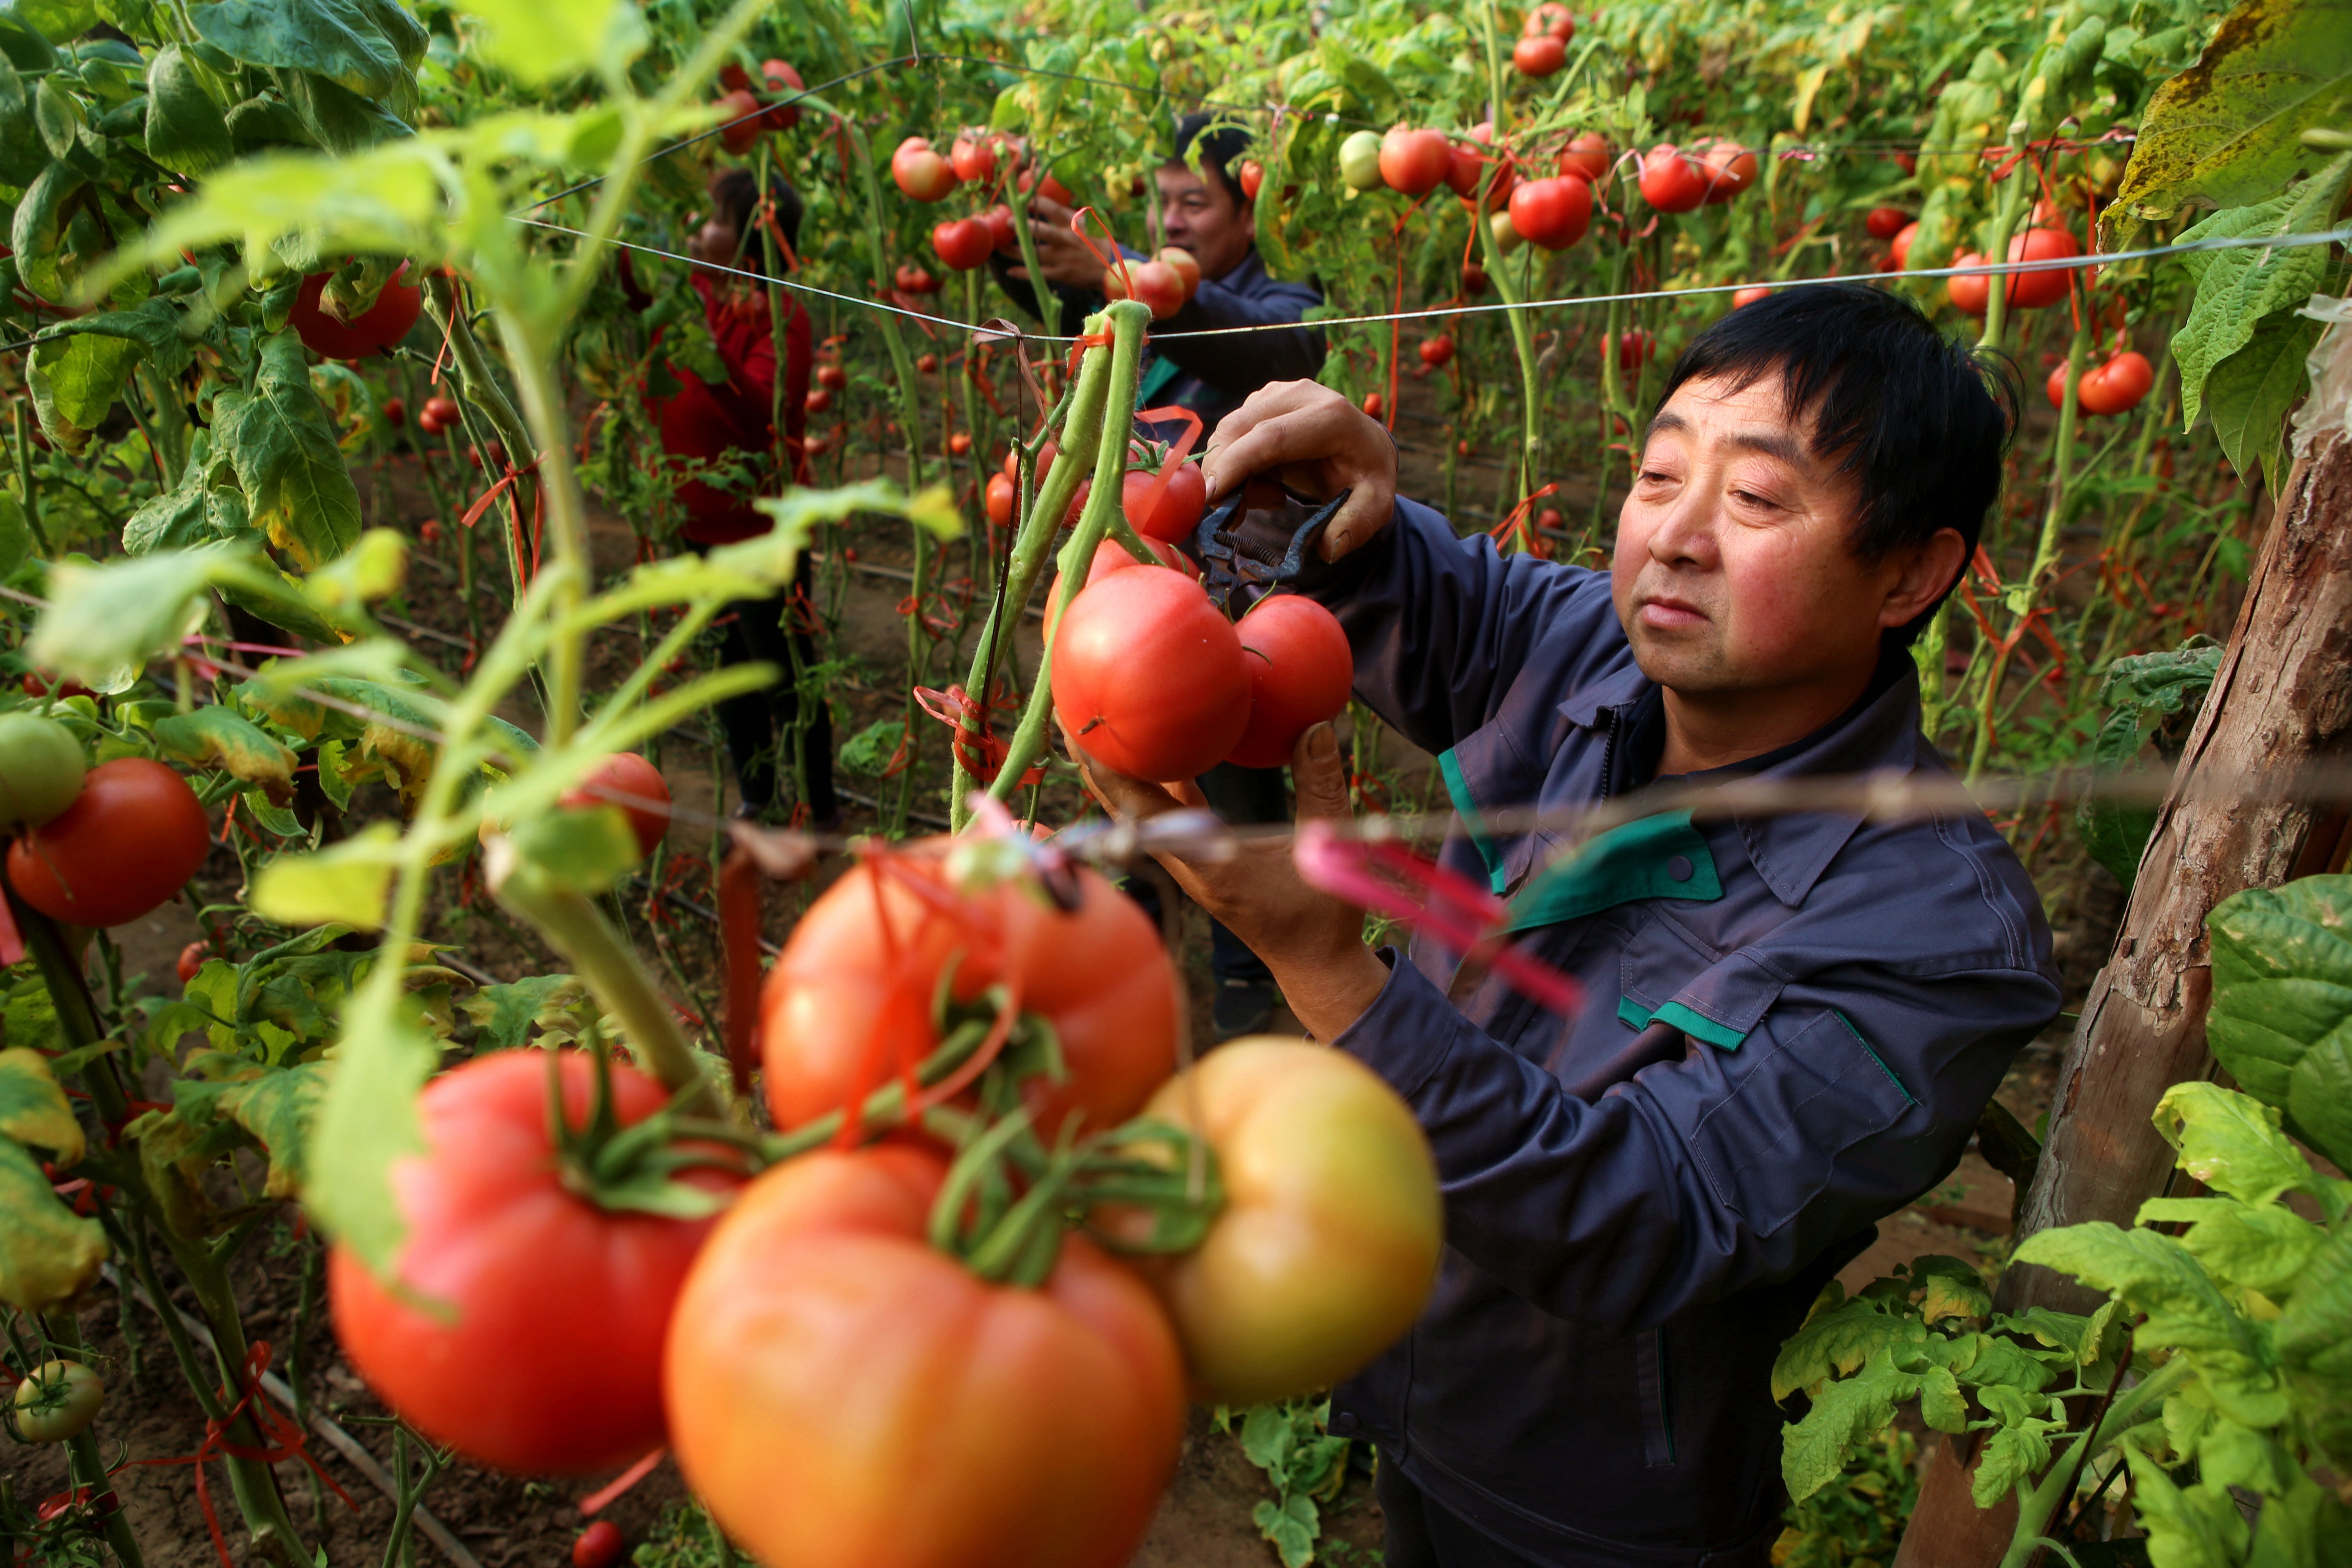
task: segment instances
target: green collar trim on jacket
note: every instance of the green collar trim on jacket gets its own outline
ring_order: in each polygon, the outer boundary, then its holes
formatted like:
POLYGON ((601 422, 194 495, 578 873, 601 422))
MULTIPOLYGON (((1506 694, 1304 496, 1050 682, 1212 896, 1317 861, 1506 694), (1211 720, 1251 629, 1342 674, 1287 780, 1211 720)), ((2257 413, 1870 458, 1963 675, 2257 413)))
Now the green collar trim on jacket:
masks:
POLYGON ((1464 823, 1465 831, 1488 871, 1491 891, 1499 898, 1505 892, 1507 878, 1499 847, 1486 831, 1454 749, 1448 749, 1436 758, 1452 804, 1464 823))
POLYGON ((1747 1036, 1701 1015, 1679 1002, 1670 1001, 1654 1012, 1643 1008, 1629 996, 1621 998, 1616 1014, 1620 1020, 1639 1031, 1654 1022, 1666 1024, 1691 1037, 1722 1049, 1738 1050, 1747 1036))
POLYGON ((1181 367, 1166 357, 1155 356, 1152 363, 1143 373, 1139 384, 1135 405, 1139 411, 1154 405, 1161 393, 1181 376, 1181 367))
POLYGON ((1692 813, 1686 809, 1628 822, 1592 839, 1573 856, 1541 871, 1513 899, 1510 929, 1516 931, 1570 921, 1624 903, 1654 898, 1711 902, 1723 897, 1722 884, 1705 837, 1692 825, 1692 813))

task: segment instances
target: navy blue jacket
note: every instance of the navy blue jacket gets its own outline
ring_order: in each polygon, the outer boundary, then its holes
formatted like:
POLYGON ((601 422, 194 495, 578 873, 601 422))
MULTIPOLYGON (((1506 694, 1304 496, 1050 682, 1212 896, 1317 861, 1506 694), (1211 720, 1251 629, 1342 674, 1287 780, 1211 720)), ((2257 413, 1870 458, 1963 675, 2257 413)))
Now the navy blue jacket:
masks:
MULTIPOLYGON (((1884 824, 1824 814, 1697 819, 1682 811, 1621 826, 1560 871, 1538 873, 1563 844, 1550 833, 1490 837, 1478 816, 1503 806, 1574 806, 1650 783, 1662 731, 1659 690, 1636 667, 1601 574, 1498 552, 1484 535, 1459 542, 1435 511, 1400 500, 1392 527, 1305 586, 1339 613, 1355 649, 1357 695, 1440 762, 1462 822, 1443 859, 1508 897, 1530 950, 1581 982, 1587 1001, 1573 1019, 1549 1015, 1491 976, 1456 978, 1456 955, 1419 942, 1369 1010, 1338 1041, 1404 1095, 1431 1137, 1445 1196, 1448 1247, 1431 1306, 1409 1337, 1334 1398, 1334 1431, 1371 1437, 1431 1499, 1541 1564, 1691 1564, 1759 1552, 1778 1531, 1780 1425, 1768 1371, 1823 1282, 1869 1242, 1874 1225, 1949 1173, 2016 1050, 2053 1020, 2061 1005, 2048 930, 2032 881, 1981 815, 1884 824)), ((1941 772, 1944 764, 1921 731, 1916 672, 1897 652, 1856 707, 1816 734, 1740 770, 1762 774, 1941 772)))
MULTIPOLYGON (((1299 323, 1307 310, 1322 303, 1321 291, 1310 284, 1276 281, 1270 276, 1254 246, 1237 265, 1218 279, 1204 279, 1186 305, 1173 316, 1153 324, 1138 400, 1139 408, 1177 404, 1196 412, 1203 425, 1193 452, 1205 451, 1208 435, 1253 392, 1273 382, 1314 379, 1326 357, 1323 334, 1299 323), (1185 336, 1206 329, 1285 323, 1289 329, 1211 336, 1185 336)), ((1065 304, 1065 331, 1075 331, 1082 315, 1101 310, 1106 300, 1100 293, 1055 285, 1065 304)), ((1028 305, 1035 297, 1025 281, 1007 276, 1017 258, 1001 255, 993 258, 998 279, 1015 300, 1028 305)), ((1121 247, 1130 259, 1145 259, 1141 253, 1121 247)), ((1173 430, 1160 429, 1161 437, 1172 439, 1173 430)))

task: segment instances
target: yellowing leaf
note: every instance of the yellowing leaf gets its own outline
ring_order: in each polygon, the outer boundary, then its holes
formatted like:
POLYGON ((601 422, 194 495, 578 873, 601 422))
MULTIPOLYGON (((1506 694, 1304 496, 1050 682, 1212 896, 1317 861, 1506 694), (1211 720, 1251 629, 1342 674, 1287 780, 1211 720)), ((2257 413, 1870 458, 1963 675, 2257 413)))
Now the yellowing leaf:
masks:
POLYGON ((297 754, 226 706, 214 704, 159 720, 152 728, 159 742, 169 755, 199 766, 223 769, 240 781, 260 787, 273 802, 282 806, 293 798, 292 775, 297 754))
POLYGON ((399 835, 389 823, 374 822, 355 836, 316 853, 283 855, 263 867, 254 879, 249 902, 256 912, 286 925, 310 925, 337 922, 360 930, 375 930, 382 924, 394 873, 399 862, 399 835))
POLYGON ((95 1277, 108 1252, 103 1231, 96 1218, 78 1216, 60 1201, 34 1157, 16 1143, 0 1141, 0 1301, 23 1311, 38 1311, 64 1301, 83 1289, 95 1277))
POLYGON ((79 1163, 85 1152, 84 1134, 46 1058, 36 1049, 21 1047, 0 1050, 0 1135, 53 1152, 59 1167, 69 1167, 79 1163))

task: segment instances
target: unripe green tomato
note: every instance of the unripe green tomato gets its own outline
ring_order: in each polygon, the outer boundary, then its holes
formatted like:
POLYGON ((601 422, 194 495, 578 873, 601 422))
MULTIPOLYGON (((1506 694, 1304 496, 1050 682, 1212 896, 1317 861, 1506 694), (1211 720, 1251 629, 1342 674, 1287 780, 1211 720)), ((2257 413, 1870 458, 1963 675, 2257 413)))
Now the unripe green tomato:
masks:
POLYGON ((1352 189, 1360 192, 1380 188, 1383 183, 1380 169, 1381 137, 1372 131, 1360 131, 1347 137, 1341 144, 1339 155, 1339 169, 1343 182, 1352 189))
POLYGON ((56 721, 22 711, 0 714, 0 828, 43 826, 64 812, 79 795, 88 766, 80 743, 68 729, 56 721))
POLYGON ((103 1383, 90 1368, 78 1362, 52 1361, 45 1363, 17 1387, 15 1398, 14 1422, 18 1435, 28 1442, 47 1443, 66 1441, 86 1430, 95 1418, 104 1399, 103 1383))

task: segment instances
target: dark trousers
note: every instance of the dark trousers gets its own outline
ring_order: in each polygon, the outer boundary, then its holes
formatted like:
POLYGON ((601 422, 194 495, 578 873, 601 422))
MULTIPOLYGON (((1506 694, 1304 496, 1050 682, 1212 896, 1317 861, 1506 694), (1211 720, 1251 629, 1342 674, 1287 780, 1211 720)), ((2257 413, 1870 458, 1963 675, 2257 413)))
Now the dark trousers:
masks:
POLYGON ((1384 1515, 1384 1568, 1530 1568, 1530 1560, 1496 1542, 1430 1500, 1384 1455, 1376 1471, 1376 1493, 1384 1515))
MULTIPOLYGON (((790 595, 781 594, 768 598, 739 602, 724 628, 724 663, 730 666, 765 662, 781 671, 774 685, 722 700, 716 706, 744 803, 757 813, 777 805, 782 782, 792 774, 793 726, 801 702, 793 677, 793 647, 796 645, 803 667, 817 662, 814 643, 805 631, 785 632, 790 595)), ((833 779, 833 749, 829 706, 821 697, 814 701, 805 738, 807 805, 812 818, 829 819, 838 811, 833 779)), ((796 584, 803 593, 810 592, 813 580, 811 561, 804 552, 798 564, 796 584)))
MULTIPOLYGON (((1224 823, 1240 825, 1287 822, 1291 818, 1282 768, 1245 768, 1231 763, 1219 763, 1196 781, 1213 810, 1224 823)), ((1216 981, 1271 982, 1271 973, 1260 958, 1221 922, 1211 920, 1212 969, 1216 981)))

